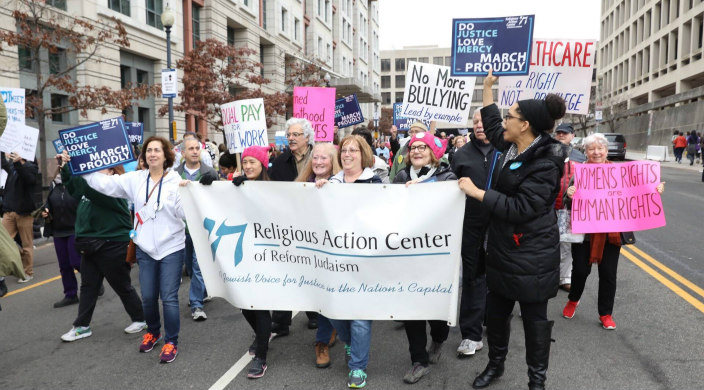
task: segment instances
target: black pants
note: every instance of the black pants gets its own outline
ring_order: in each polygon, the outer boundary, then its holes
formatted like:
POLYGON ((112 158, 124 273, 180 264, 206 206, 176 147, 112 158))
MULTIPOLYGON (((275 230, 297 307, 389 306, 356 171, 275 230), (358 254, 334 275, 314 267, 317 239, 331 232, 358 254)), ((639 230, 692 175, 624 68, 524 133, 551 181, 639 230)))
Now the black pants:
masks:
POLYGON ((482 326, 485 314, 487 292, 485 264, 485 253, 483 245, 485 230, 472 226, 464 226, 462 241, 462 287, 459 318, 459 327, 463 339, 482 341, 482 326))
POLYGON ((145 319, 141 300, 131 283, 130 273, 131 267, 125 261, 128 242, 114 241, 107 241, 96 253, 89 255, 83 255, 81 259, 81 282, 78 315, 73 324, 75 326, 89 326, 97 302, 99 289, 105 279, 121 300, 124 307, 133 322, 141 322, 145 319))
MULTIPOLYGON (((620 247, 606 242, 601 263, 598 265, 599 279, 598 304, 598 311, 600 316, 612 314, 613 310, 616 288, 617 269, 620 251, 620 247)), ((568 297, 570 301, 578 301, 581 297, 585 288, 586 281, 591 271, 592 266, 589 264, 590 242, 572 244, 573 267, 572 272, 572 283, 571 290, 568 297)))
POLYGON ((267 356, 269 339, 271 331, 271 327, 272 317, 270 311, 266 310, 250 310, 242 309, 242 312, 246 320, 255 332, 256 344, 256 348, 255 357, 259 358, 265 361, 267 356))
MULTIPOLYGON (((282 327, 286 327, 287 328, 291 325, 292 321, 292 311, 273 311, 272 318, 272 322, 273 322, 282 327)), ((317 312, 306 312, 308 319, 317 319, 317 312)))
MULTIPOLYGON (((490 291, 487 298, 487 303, 488 317, 507 319, 511 314, 515 303, 516 302, 499 294, 490 291)), ((546 301, 534 303, 519 302, 521 312, 521 316, 524 322, 547 321, 547 299, 546 301)))
MULTIPOLYGON (((424 365, 428 364, 429 357, 426 348, 427 343, 426 324, 426 320, 419 320, 415 321, 404 321, 406 334, 409 342, 409 351, 411 355, 411 359, 412 363, 420 363, 424 365)), ((446 321, 434 320, 429 320, 431 338, 434 342, 441 343, 447 340, 449 332, 449 327, 446 321)))

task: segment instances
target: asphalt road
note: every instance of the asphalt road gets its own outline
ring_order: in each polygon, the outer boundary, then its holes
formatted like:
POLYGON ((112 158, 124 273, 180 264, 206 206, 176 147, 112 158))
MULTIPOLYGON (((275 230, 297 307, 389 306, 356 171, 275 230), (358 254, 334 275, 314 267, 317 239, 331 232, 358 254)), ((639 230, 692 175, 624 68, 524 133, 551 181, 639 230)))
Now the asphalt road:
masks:
MULTIPOLYGON (((63 343, 59 337, 69 330, 78 306, 55 309, 51 305, 62 297, 62 289, 52 244, 43 244, 35 252, 35 279, 28 285, 17 284, 14 277, 6 278, 11 293, 0 300, 0 389, 216 389, 345 389, 347 371, 340 342, 330 350, 334 364, 328 369, 315 369, 313 347, 314 331, 306 329, 306 315, 296 315, 290 336, 271 341, 268 360, 269 368, 265 377, 258 380, 246 380, 246 369, 237 371, 249 361, 243 357, 253 339, 253 333, 237 309, 218 297, 206 305, 208 321, 196 323, 191 320, 187 306, 188 278, 184 278, 181 288, 181 327, 178 359, 169 365, 158 364, 158 348, 147 354, 137 353, 142 334, 128 335, 121 330, 130 322, 117 297, 109 287, 98 303, 92 322, 93 336, 71 343, 63 343)), ((607 332, 600 327, 596 306, 597 278, 593 272, 575 317, 569 321, 559 315, 567 298, 563 291, 549 303, 549 317, 556 321, 547 386, 553 389, 691 389, 704 387, 704 260, 701 244, 704 215, 704 185, 697 170, 663 167, 662 176, 668 185, 663 197, 668 225, 661 229, 636 233, 638 243, 622 252, 614 317, 619 329, 607 332), (646 257, 668 268, 669 274, 646 257)), ((395 322, 375 320, 367 389, 407 389, 401 378, 411 365, 405 333, 395 322)), ((460 339, 459 330, 452 327, 442 360, 413 388, 433 388, 466 389, 487 363, 487 348, 467 360, 453 356, 460 339)), ((505 374, 492 389, 519 389, 527 386, 523 329, 517 314, 512 321, 512 336, 505 374)), ((137 285, 135 268, 132 282, 137 285)))

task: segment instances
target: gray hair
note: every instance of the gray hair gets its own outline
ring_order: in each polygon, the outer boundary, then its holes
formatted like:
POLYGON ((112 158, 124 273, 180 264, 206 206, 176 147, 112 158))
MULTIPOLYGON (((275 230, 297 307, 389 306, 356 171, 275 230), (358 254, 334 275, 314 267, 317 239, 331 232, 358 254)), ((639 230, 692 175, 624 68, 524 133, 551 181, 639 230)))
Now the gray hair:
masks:
POLYGON ((304 134, 308 139, 308 143, 311 147, 315 145, 315 132, 312 127, 311 123, 307 119, 301 118, 297 118, 293 117, 288 119, 285 125, 287 131, 292 125, 301 125, 304 134))
POLYGON ((482 107, 478 107, 478 109, 477 107, 473 113, 472 118, 473 119, 478 113, 479 115, 481 120, 481 111, 482 107))
POLYGON ((603 146, 608 149, 608 141, 605 136, 601 133, 595 133, 586 137, 583 141, 583 145, 585 149, 595 143, 599 143, 603 146))

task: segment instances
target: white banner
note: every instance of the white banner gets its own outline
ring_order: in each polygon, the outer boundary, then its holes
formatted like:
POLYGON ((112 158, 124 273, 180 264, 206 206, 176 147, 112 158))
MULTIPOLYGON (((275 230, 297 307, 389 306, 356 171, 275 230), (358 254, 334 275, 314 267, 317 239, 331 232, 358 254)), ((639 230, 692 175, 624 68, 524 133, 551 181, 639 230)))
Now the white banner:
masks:
POLYGON ((25 124, 25 89, 21 88, 10 88, 0 87, 0 94, 2 94, 2 98, 7 110, 8 123, 12 122, 16 123, 25 124))
POLYGON ((176 98, 178 94, 178 78, 176 69, 162 69, 162 97, 169 98, 176 98))
POLYGON ((529 76, 504 76, 499 78, 499 90, 498 107, 503 108, 508 108, 519 100, 530 99, 544 99, 548 93, 555 93, 565 98, 567 113, 588 115, 593 69, 597 42, 593 40, 565 40, 555 39, 547 40, 535 39, 533 43, 529 76))
POLYGON ((413 185, 407 188, 403 185, 329 184, 318 190, 310 183, 248 182, 237 188, 228 182, 215 182, 211 187, 192 183, 180 190, 190 232, 209 295, 223 297, 236 307, 249 309, 315 311, 335 319, 406 320, 434 319, 456 324, 461 240, 465 198, 455 181, 413 185))
POLYGON ((467 125, 472 97, 476 77, 452 77, 450 73, 451 67, 415 62, 409 62, 401 114, 406 117, 421 119, 428 121, 435 121, 461 125, 467 125))
POLYGON ((221 114, 226 140, 226 145, 230 153, 242 153, 246 147, 255 145, 262 146, 268 146, 268 138, 264 102, 262 98, 256 98, 236 101, 221 105, 221 114))
POLYGON ((8 121, 6 128, 0 137, 0 151, 5 152, 6 154, 15 152, 20 155, 23 159, 31 161, 35 160, 36 149, 39 131, 38 129, 16 122, 8 121))

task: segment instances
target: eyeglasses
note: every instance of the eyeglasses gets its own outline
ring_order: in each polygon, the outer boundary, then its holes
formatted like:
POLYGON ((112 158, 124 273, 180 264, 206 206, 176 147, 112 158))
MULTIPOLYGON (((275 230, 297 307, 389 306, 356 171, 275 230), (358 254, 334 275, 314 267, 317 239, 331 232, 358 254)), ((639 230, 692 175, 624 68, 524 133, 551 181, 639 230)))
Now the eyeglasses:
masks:
POLYGON ((412 146, 409 148, 410 152, 414 152, 417 151, 422 153, 423 152, 427 149, 427 145, 423 144, 415 146, 412 146))
POLYGON ((504 117, 504 121, 509 121, 507 120, 514 118, 512 119, 517 119, 521 121, 526 121, 525 119, 515 116, 514 116, 510 114, 506 114, 504 117))
POLYGON ((350 149, 341 149, 341 154, 354 154, 360 151, 360 149, 348 148, 350 149))
POLYGON ((301 136, 305 133, 303 133, 296 132, 286 133, 287 138, 292 138, 290 137, 296 138, 301 136))

